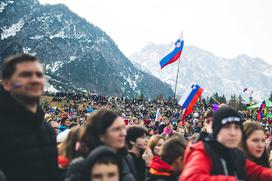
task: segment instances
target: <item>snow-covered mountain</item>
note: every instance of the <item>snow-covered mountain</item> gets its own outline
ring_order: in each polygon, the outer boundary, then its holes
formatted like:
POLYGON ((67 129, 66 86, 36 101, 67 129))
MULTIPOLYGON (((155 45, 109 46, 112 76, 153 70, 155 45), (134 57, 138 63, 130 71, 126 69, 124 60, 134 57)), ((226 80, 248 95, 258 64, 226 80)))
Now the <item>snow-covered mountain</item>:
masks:
POLYGON ((167 97, 174 94, 170 86, 164 83, 157 78, 135 67, 119 49, 115 42, 104 32, 100 28, 93 25, 69 10, 65 5, 42 5, 36 0, 0 0, 0 57, 1 61, 9 55, 19 52, 25 52, 37 55, 44 65, 49 82, 48 89, 56 91, 55 89, 68 91, 71 90, 85 90, 104 95, 110 95, 136 97, 142 94, 148 98, 154 97, 161 95, 167 97))
MULTIPOLYGON (((252 58, 245 55, 240 55, 236 58, 230 59, 223 58, 216 56, 209 52, 193 46, 185 46, 183 51, 178 80, 177 89, 178 95, 181 96, 185 88, 192 82, 197 83, 204 88, 204 95, 210 95, 215 92, 226 95, 228 97, 233 94, 245 96, 243 90, 244 88, 248 88, 248 90, 253 90, 253 96, 256 100, 269 96, 270 91, 272 91, 272 66, 259 58, 252 58)), ((130 56, 130 60, 143 66, 144 67, 155 76, 171 85, 171 86, 174 91, 178 61, 165 67, 164 69, 160 69, 159 61, 174 48, 172 44, 164 45, 160 45, 149 43, 144 48, 130 56)))

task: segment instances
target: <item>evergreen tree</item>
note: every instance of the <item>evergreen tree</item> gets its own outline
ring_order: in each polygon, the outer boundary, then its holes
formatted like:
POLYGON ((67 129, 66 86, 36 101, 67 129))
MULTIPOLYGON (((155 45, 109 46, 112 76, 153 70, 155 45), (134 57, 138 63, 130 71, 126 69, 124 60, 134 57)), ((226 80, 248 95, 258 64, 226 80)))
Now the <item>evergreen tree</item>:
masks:
POLYGON ((225 95, 223 94, 221 103, 225 103, 226 104, 227 103, 225 95))
POLYGON ((246 105, 242 103, 244 102, 244 101, 241 95, 239 95, 238 100, 238 109, 241 110, 246 110, 246 105))
POLYGON ((233 95, 231 95, 231 97, 229 101, 228 105, 237 110, 238 108, 237 103, 237 99, 235 94, 233 95))
POLYGON ((220 98, 217 92, 216 92, 213 97, 218 101, 221 102, 219 100, 220 98))
POLYGON ((208 104, 211 105, 215 102, 214 101, 211 96, 208 101, 208 104))
POLYGON ((221 103, 220 100, 220 98, 217 92, 215 93, 210 97, 208 102, 210 106, 211 105, 214 104, 218 104, 218 102, 221 103))

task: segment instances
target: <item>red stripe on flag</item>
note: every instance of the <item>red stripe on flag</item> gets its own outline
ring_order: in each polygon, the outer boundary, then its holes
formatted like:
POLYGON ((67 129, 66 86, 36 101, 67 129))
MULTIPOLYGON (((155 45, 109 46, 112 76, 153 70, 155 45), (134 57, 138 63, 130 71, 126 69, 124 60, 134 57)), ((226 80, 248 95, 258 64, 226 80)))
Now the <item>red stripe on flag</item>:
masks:
POLYGON ((200 87, 198 91, 191 101, 187 108, 188 110, 192 110, 193 112, 193 108, 198 99, 202 93, 203 91, 204 90, 200 87))
POLYGON ((162 69, 166 66, 176 61, 180 56, 182 52, 181 50, 180 52, 176 54, 173 58, 162 67, 160 68, 162 69))

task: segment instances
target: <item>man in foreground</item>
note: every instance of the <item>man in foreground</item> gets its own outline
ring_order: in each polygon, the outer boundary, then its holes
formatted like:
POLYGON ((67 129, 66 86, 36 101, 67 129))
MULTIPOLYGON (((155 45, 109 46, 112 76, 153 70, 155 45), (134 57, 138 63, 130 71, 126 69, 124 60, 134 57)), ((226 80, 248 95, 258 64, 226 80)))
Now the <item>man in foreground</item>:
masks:
POLYGON ((5 173, 7 181, 17 181, 21 180, 30 181, 53 181, 57 180, 58 174, 56 141, 54 131, 44 120, 44 115, 39 106, 39 100, 43 93, 45 80, 42 66, 36 57, 25 54, 19 54, 5 60, 3 64, 2 73, 2 85, 0 85, 0 142, 1 146, 0 153, 0 169, 5 173))

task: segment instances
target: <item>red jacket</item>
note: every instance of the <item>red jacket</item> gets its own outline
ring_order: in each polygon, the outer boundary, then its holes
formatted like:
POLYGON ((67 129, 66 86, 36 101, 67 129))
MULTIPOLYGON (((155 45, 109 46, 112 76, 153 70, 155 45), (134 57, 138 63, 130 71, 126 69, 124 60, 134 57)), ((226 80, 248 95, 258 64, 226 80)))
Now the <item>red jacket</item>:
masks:
POLYGON ((145 180, 148 181, 158 181, 156 180, 165 181, 178 181, 178 179, 179 175, 176 175, 174 172, 173 168, 167 163, 160 159, 160 157, 156 156, 154 156, 151 163, 150 168, 148 172, 145 180))
POLYGON ((156 156, 154 156, 151 163, 149 172, 152 174, 160 175, 169 176, 173 174, 173 168, 167 163, 161 160, 160 157, 156 156))
MULTIPOLYGON (((205 149, 204 142, 200 141, 196 143, 189 143, 186 149, 184 159, 185 166, 179 181, 237 181, 237 178, 234 176, 216 175, 212 175, 210 174, 212 169, 212 161, 210 157, 207 153, 205 149)), ((246 176, 246 180, 249 181, 272 181, 272 169, 265 168, 256 164, 255 163, 248 160, 247 159, 245 164, 246 176)))

